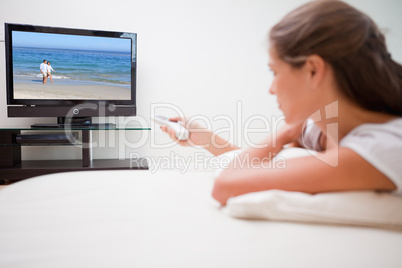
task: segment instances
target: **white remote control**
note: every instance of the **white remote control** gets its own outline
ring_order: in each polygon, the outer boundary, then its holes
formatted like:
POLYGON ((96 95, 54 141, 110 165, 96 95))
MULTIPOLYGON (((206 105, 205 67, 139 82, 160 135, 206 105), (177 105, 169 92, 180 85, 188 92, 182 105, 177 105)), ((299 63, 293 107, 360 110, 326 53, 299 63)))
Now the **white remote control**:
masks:
POLYGON ((169 128, 168 129, 172 128, 175 132, 177 139, 182 140, 187 140, 189 137, 189 132, 184 126, 179 123, 171 121, 167 118, 163 116, 156 116, 152 118, 155 122, 163 126, 164 125, 165 125, 169 128))

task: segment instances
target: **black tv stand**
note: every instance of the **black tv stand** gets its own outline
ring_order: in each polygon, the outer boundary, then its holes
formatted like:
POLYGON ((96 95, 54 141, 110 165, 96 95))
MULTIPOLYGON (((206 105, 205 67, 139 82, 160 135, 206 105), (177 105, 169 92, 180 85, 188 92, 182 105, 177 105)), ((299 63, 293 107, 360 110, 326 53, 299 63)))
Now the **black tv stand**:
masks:
MULTIPOLYGON (((132 125, 128 125, 124 127, 108 128, 101 128, 93 129, 85 127, 77 128, 71 130, 81 131, 82 142, 66 144, 48 143, 40 144, 18 143, 17 136, 21 134, 21 131, 40 131, 46 128, 43 128, 0 128, 0 184, 7 184, 36 176, 60 172, 99 170, 129 170, 148 169, 148 164, 146 158, 114 159, 92 159, 92 132, 100 130, 105 131, 139 131, 150 130, 150 127, 145 127, 132 125), (58 145, 62 146, 71 145, 81 147, 81 159, 71 160, 22 160, 22 155, 21 146, 32 146, 30 145, 41 146, 51 146, 58 145)), ((47 128, 46 130, 60 130, 60 128, 47 128)))

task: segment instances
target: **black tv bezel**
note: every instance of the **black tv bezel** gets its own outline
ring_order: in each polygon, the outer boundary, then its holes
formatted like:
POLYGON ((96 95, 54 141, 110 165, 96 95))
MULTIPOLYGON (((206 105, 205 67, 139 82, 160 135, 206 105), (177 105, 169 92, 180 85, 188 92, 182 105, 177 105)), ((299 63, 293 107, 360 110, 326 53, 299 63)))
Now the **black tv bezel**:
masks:
POLYGON ((92 104, 113 105, 136 106, 136 87, 137 51, 137 34, 135 33, 95 30, 68 28, 22 24, 5 23, 5 42, 6 64, 6 81, 7 101, 7 105, 43 106, 71 106, 88 103, 92 104), (43 33, 75 35, 101 37, 122 38, 131 39, 131 58, 135 52, 135 61, 131 63, 131 96, 130 100, 111 100, 79 99, 14 99, 13 65, 12 48, 12 31, 19 31, 43 33), (135 39, 128 37, 131 35, 135 35, 135 39))

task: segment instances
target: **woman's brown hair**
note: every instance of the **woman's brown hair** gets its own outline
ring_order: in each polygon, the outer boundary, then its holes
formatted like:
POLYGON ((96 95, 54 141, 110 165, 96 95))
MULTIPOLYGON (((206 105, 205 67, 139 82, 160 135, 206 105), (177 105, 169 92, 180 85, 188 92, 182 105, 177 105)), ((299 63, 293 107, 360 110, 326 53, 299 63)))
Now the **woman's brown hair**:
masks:
POLYGON ((306 56, 315 54, 320 56, 332 66, 338 86, 344 95, 365 109, 398 115, 402 115, 402 66, 391 59, 386 47, 384 36, 370 17, 342 1, 334 0, 321 0, 310 2, 298 8, 287 15, 277 24, 273 27, 270 33, 270 41, 277 54, 280 58, 294 67, 298 68, 304 65, 306 56))

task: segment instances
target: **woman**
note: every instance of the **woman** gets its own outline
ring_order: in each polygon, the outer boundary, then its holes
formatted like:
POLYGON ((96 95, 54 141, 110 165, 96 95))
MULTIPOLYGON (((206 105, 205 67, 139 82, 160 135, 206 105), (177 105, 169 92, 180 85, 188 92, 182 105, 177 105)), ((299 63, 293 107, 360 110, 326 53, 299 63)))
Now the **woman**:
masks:
POLYGON ((56 72, 52 67, 50 64, 52 63, 48 62, 47 63, 47 75, 50 79, 52 84, 53 82, 51 73, 52 71, 56 72))
MULTIPOLYGON (((273 189, 311 193, 356 190, 396 191, 396 194, 402 195, 402 168, 400 164, 402 153, 402 66, 392 60, 385 45, 385 39, 374 22, 365 14, 341 1, 324 1, 310 2, 296 9, 283 18, 270 32, 269 65, 274 74, 274 79, 269 92, 276 95, 279 105, 286 118, 286 124, 275 137, 269 137, 261 143, 261 148, 251 148, 239 154, 240 162, 245 159, 253 162, 252 168, 236 166, 236 160, 216 178, 212 196, 224 206, 229 198, 247 193, 273 189), (309 156, 286 160, 286 168, 282 169, 268 168, 264 161, 270 161, 267 157, 278 153, 285 145, 314 148, 319 151, 324 151, 318 156, 309 156), (302 127, 309 118, 315 121, 313 131, 305 132, 302 127), (257 166, 256 159, 261 160, 257 166)), ((174 133, 168 132, 172 138, 174 133)))

